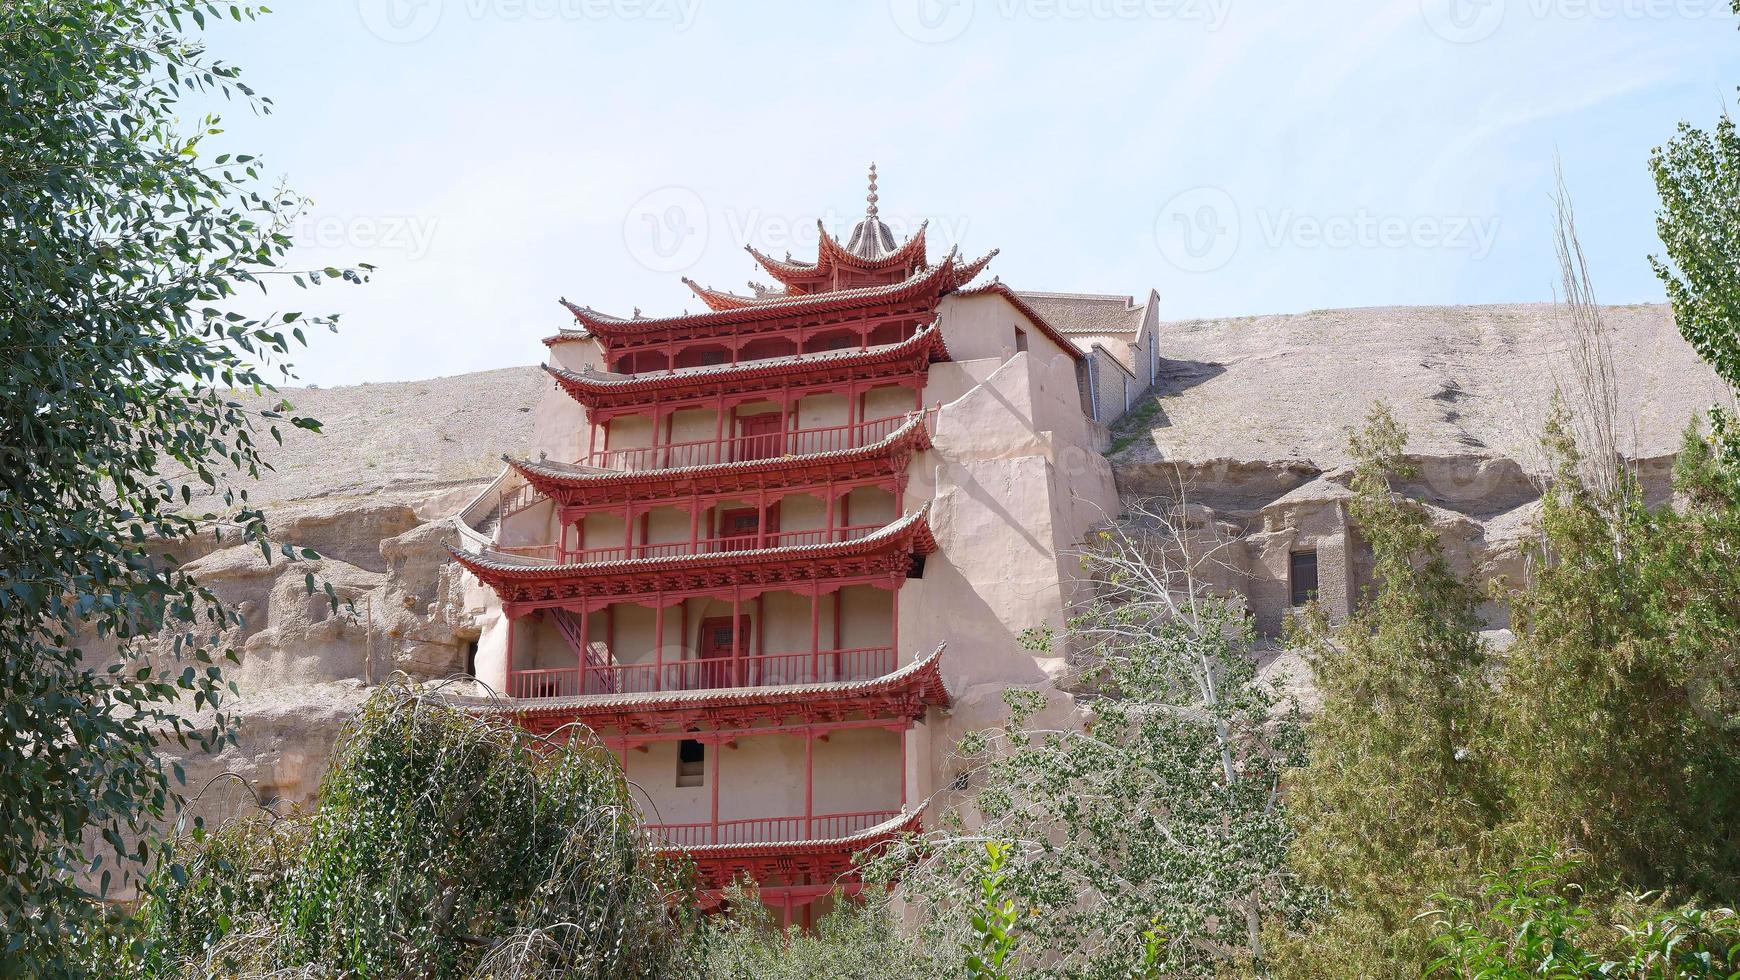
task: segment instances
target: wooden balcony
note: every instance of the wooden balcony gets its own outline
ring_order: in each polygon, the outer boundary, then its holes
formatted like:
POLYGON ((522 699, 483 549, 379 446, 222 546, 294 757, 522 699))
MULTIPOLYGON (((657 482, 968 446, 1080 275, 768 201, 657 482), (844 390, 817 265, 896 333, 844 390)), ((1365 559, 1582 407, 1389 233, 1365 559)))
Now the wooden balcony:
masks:
POLYGON ((560 550, 553 544, 499 547, 499 551, 520 556, 545 559, 565 564, 593 564, 655 558, 669 558, 740 552, 764 549, 847 542, 860 539, 883 528, 887 524, 865 524, 830 528, 772 532, 703 539, 693 542, 683 541, 597 548, 560 550))
MULTIPOLYGON (((903 414, 853 424, 772 432, 647 447, 604 450, 591 453, 582 463, 598 468, 630 472, 711 465, 837 452, 866 447, 884 439, 905 424, 910 415, 903 414)), ((930 424, 934 411, 926 413, 926 425, 930 424)))
POLYGON ((647 829, 665 848, 684 849, 706 846, 792 843, 847 838, 878 826, 900 815, 901 810, 889 810, 787 817, 774 817, 727 821, 678 824, 648 824, 647 829))
POLYGON ((512 671, 508 678, 508 697, 530 699, 761 687, 778 687, 875 679, 894 672, 896 660, 894 647, 871 647, 708 659, 687 659, 674 662, 623 664, 607 661, 594 665, 512 671))

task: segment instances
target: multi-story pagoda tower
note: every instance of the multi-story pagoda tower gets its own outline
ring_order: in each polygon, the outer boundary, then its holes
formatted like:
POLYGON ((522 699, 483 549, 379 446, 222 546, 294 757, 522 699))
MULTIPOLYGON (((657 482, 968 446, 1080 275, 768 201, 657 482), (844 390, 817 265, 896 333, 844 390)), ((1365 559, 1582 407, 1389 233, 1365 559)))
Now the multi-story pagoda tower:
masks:
POLYGON ((664 318, 616 317, 563 301, 579 325, 547 339, 554 390, 536 419, 540 459, 507 459, 492 536, 469 525, 457 560, 486 587, 477 672, 526 726, 547 731, 581 721, 619 753, 655 833, 695 859, 709 901, 737 877, 753 877, 768 905, 806 921, 820 896, 857 887, 851 856, 919 825, 936 788, 948 786, 952 693, 966 695, 965 728, 997 720, 986 695, 1010 684, 1045 683, 1050 660, 1023 652, 1013 639, 1022 628, 1060 623, 1070 599, 1070 544, 1116 507, 1098 426, 1083 415, 1091 376, 1085 353, 1001 282, 970 287, 992 257, 927 256, 924 227, 900 244, 880 217, 873 166, 867 212, 843 243, 822 229, 815 263, 751 254, 781 286, 740 296, 685 281, 708 310, 664 318))

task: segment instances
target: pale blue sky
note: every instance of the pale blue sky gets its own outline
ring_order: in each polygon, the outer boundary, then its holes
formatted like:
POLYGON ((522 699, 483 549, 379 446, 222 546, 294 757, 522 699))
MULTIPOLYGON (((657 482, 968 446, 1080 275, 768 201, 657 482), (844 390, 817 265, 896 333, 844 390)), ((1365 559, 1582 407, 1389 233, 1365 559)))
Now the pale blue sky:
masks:
POLYGON ((567 323, 558 296, 614 312, 672 313, 699 307, 678 277, 733 289, 758 276, 742 244, 810 257, 818 217, 840 232, 862 212, 866 163, 879 163, 883 217, 902 232, 929 217, 932 241, 1002 252, 990 269, 1020 289, 1161 294, 1166 319, 1378 305, 1532 301, 1552 298, 1551 175, 1554 150, 1562 153, 1600 298, 1611 303, 1660 300, 1645 257, 1656 246, 1647 155, 1683 117, 1708 126, 1740 83, 1740 36, 1726 0, 880 0, 780 4, 717 0, 288 0, 258 24, 217 29, 211 46, 278 104, 264 120, 230 113, 226 148, 257 152, 317 204, 303 224, 307 262, 372 261, 381 268, 370 286, 320 288, 294 306, 344 311, 345 327, 298 357, 303 379, 323 385, 421 378, 539 361, 542 338, 567 323))

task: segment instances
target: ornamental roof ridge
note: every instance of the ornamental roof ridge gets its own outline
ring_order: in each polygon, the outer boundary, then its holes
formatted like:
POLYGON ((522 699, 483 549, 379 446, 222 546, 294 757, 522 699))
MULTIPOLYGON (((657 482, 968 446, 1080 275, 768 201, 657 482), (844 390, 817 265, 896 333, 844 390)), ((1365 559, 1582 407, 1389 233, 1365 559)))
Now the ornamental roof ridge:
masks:
POLYGON ((599 333, 638 334, 665 328, 691 327, 713 323, 721 324, 747 322, 788 313, 849 309, 856 305, 869 305, 878 301, 904 298, 940 284, 942 293, 957 288, 961 283, 955 279, 958 247, 935 266, 915 270, 911 276, 897 282, 820 293, 787 295, 738 308, 672 316, 629 319, 600 314, 588 308, 562 301, 586 330, 582 331, 565 330, 543 341, 548 345, 599 333))
POLYGON ((814 453, 646 470, 616 470, 573 463, 553 463, 546 460, 535 461, 503 454, 501 458, 506 464, 527 475, 537 475, 552 479, 595 479, 600 481, 642 479, 655 474, 661 478, 676 477, 701 472, 727 472, 739 470, 772 469, 788 466, 795 462, 813 462, 838 458, 873 457, 899 443, 916 429, 922 431, 926 410, 918 409, 906 413, 906 421, 876 442, 857 447, 814 453))

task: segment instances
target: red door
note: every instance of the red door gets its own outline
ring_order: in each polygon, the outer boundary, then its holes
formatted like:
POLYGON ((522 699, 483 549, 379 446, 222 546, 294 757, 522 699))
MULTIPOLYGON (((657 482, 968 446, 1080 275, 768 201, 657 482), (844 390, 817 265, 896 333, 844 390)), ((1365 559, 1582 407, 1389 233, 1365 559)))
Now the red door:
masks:
POLYGON ((700 669, 699 686, 703 688, 720 688, 736 686, 733 682, 733 667, 739 653, 747 651, 749 635, 749 617, 739 617, 734 637, 730 617, 711 617, 703 620, 700 627, 699 649, 700 669))
MULTIPOLYGON (((756 549, 760 530, 760 522, 755 508, 736 508, 721 511, 715 551, 733 551, 756 549)), ((778 504, 769 507, 766 532, 770 540, 763 546, 772 546, 771 537, 777 533, 779 525, 778 516, 778 504)))
POLYGON ((738 460, 751 460, 773 458, 784 454, 784 422, 781 413, 766 413, 740 417, 740 436, 738 460))

